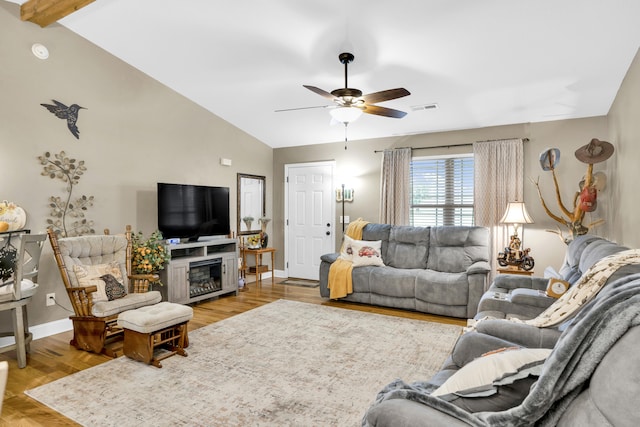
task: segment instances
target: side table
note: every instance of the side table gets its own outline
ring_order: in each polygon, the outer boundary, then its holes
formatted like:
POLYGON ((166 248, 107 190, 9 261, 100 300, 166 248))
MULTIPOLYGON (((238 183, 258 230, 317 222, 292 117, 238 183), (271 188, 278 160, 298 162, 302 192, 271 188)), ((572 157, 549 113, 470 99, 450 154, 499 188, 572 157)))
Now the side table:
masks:
POLYGON ((252 249, 244 246, 241 250, 243 267, 247 266, 246 259, 247 255, 253 255, 255 260, 255 266, 247 267, 248 274, 256 274, 256 286, 262 286, 262 273, 271 271, 272 275, 272 285, 274 278, 274 267, 276 248, 262 248, 252 249), (262 265, 262 255, 271 253, 271 268, 269 271, 269 265, 262 265))
POLYGON ((512 274, 521 275, 532 276, 534 272, 531 270, 528 271, 526 270, 515 268, 506 267, 502 268, 498 268, 497 270, 499 274, 512 274))

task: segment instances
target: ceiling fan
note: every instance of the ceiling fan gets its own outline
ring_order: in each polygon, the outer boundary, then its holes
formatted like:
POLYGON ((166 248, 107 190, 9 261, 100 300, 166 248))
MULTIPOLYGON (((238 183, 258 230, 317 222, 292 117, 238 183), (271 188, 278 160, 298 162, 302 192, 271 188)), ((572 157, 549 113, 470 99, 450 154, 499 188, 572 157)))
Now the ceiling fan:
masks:
POLYGON ((363 95, 361 90, 348 87, 348 64, 354 61, 354 55, 350 53, 340 53, 338 57, 341 63, 344 64, 344 75, 345 83, 344 88, 336 89, 330 92, 324 90, 314 86, 306 85, 302 85, 307 89, 328 99, 335 103, 335 108, 330 111, 332 117, 346 125, 346 124, 355 120, 363 113, 395 118, 403 118, 408 113, 398 110, 379 106, 374 104, 399 98, 410 95, 409 91, 403 88, 399 88, 386 90, 363 95))

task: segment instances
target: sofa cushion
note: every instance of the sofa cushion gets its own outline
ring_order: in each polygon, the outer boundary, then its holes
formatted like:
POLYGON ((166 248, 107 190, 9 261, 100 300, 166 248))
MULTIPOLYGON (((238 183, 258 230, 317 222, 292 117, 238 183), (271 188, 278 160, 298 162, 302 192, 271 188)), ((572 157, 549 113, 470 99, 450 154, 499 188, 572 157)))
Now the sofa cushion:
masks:
POLYGON ((433 270, 442 272, 455 273, 465 272, 469 266, 478 261, 488 261, 487 240, 488 242, 488 229, 479 227, 447 226, 440 227, 432 227, 430 231, 430 246, 427 264, 427 268, 433 270))
POLYGON ((582 274, 579 267, 581 255, 585 248, 595 241, 601 240, 601 237, 590 235, 581 235, 573 239, 568 245, 564 261, 559 271, 560 277, 571 283, 575 283, 580 278, 582 274))
POLYGON ((376 272, 369 275, 370 287, 370 291, 376 294, 399 298, 415 298, 416 279, 417 273, 421 270, 407 269, 399 269, 388 267, 376 267, 376 272))
POLYGON ((454 306, 459 305, 466 305, 468 301, 468 279, 466 273, 444 273, 428 269, 417 272, 416 277, 416 288, 415 295, 417 299, 428 302, 437 304, 454 306))
POLYGON ((362 240, 376 241, 379 240, 382 242, 381 249, 381 253, 383 261, 386 264, 388 246, 389 238, 390 231, 392 226, 388 224, 377 224, 369 223, 363 228, 362 235, 362 240))
POLYGON ((397 268, 416 268, 423 269, 427 267, 427 262, 429 247, 430 227, 394 226, 390 230, 388 247, 386 253, 385 264, 397 268))
POLYGON ((582 273, 583 274, 599 261, 607 256, 629 249, 627 248, 616 244, 607 240, 602 239, 594 241, 583 250, 579 263, 579 268, 582 273))
POLYGON ((162 297, 159 291, 151 291, 143 293, 131 293, 122 298, 111 301, 100 301, 94 304, 92 308, 92 314, 97 317, 105 317, 121 313, 127 310, 132 310, 141 307, 158 303, 161 301, 162 297))

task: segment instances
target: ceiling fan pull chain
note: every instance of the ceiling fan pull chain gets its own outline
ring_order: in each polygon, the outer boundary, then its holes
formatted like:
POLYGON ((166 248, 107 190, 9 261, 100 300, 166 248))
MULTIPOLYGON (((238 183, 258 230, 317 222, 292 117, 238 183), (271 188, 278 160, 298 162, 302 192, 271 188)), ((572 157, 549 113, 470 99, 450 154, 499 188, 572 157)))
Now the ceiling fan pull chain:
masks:
POLYGON ((347 141, 348 143, 347 134, 347 130, 348 122, 346 122, 344 123, 345 127, 345 148, 343 149, 347 150, 347 141))

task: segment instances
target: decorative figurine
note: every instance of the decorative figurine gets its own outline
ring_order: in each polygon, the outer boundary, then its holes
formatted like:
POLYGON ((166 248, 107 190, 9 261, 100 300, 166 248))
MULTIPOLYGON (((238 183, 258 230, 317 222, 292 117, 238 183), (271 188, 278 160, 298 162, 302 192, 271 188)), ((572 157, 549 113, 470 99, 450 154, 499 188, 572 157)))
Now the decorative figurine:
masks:
POLYGON ((523 250, 520 249, 521 241, 517 235, 512 235, 510 242, 508 247, 505 247, 504 252, 500 252, 498 258, 497 257, 498 263, 501 267, 511 266, 515 266, 526 271, 533 269, 534 265, 534 259, 529 255, 530 251, 530 247, 523 250))

